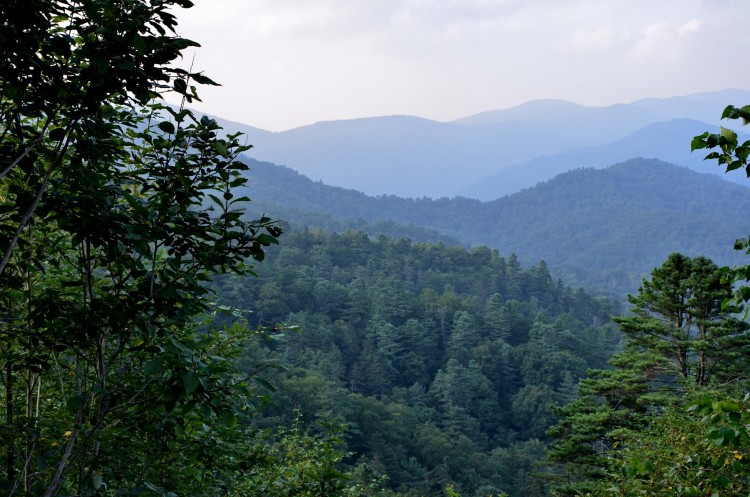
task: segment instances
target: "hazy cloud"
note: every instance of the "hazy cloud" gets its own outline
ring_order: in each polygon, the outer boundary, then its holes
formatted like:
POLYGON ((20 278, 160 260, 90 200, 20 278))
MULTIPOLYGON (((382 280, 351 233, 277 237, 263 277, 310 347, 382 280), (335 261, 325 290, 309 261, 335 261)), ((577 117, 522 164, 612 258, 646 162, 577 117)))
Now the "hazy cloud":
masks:
POLYGON ((698 31, 704 24, 702 20, 698 19, 693 19, 680 26, 678 33, 682 37, 687 36, 698 31))
POLYGON ((574 50, 583 51, 589 51, 593 50, 600 51, 609 49, 617 36, 616 30, 611 26, 604 26, 591 30, 579 30, 574 32, 569 39, 567 46, 574 50))
POLYGON ((320 120, 400 113, 447 120, 476 112, 515 105, 534 98, 562 98, 586 104, 603 105, 650 96, 662 96, 750 85, 750 66, 740 63, 750 44, 746 33, 747 0, 522 0, 267 0, 198 0, 194 8, 180 14, 182 33, 202 44, 195 63, 225 86, 203 91, 204 108, 220 115, 270 129, 283 129, 320 120))

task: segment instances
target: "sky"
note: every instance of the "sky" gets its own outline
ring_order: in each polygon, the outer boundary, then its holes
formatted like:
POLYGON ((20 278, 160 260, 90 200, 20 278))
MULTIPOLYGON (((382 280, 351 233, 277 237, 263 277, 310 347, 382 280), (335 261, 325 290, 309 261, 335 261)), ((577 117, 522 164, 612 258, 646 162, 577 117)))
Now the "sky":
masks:
POLYGON ((199 90, 203 103, 193 106, 203 112, 271 131, 281 131, 321 121, 390 115, 412 115, 445 122, 485 111, 511 107, 534 99, 555 98, 592 106, 628 103, 644 97, 667 97, 728 88, 750 89, 750 63, 749 0, 194 0, 195 7, 178 12, 178 34, 202 44, 202 48, 186 52, 185 62, 223 85, 199 90))

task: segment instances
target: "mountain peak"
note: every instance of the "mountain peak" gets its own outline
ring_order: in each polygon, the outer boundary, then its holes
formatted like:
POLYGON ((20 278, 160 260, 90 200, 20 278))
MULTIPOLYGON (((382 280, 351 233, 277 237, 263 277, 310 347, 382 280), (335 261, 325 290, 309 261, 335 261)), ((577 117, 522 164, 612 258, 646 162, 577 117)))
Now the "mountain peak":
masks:
POLYGON ((537 99, 504 109, 492 110, 479 113, 452 121, 453 124, 470 125, 480 125, 519 120, 524 121, 531 120, 536 121, 557 114, 564 114, 581 111, 587 107, 580 104, 558 99, 537 99))

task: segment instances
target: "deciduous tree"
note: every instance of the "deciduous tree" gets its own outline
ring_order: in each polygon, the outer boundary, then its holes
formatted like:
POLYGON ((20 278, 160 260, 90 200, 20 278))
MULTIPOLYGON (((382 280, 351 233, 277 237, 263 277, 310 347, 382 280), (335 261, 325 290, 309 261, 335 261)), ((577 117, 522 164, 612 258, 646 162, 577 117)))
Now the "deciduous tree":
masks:
POLYGON ((190 0, 10 0, 0 3, 0 251, 0 377, 3 468, 0 484, 7 495, 95 495, 104 491, 214 494, 239 461, 226 433, 253 404, 248 382, 254 371, 238 372, 233 361, 246 329, 221 330, 210 325, 199 328, 198 315, 211 310, 205 282, 218 272, 252 273, 249 258, 260 260, 279 232, 269 219, 245 220, 234 190, 244 184, 246 166, 236 159, 247 148, 237 135, 223 137, 215 121, 159 103, 163 91, 176 91, 187 103, 198 97, 194 84, 214 84, 207 76, 175 67, 183 49, 197 44, 176 35, 174 7, 191 7, 190 0))

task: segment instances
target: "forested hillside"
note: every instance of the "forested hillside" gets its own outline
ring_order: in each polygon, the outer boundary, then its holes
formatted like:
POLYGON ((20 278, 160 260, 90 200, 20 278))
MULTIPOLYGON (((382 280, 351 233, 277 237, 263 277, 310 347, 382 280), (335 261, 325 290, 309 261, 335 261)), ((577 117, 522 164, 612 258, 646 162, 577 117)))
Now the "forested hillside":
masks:
MULTIPOLYGON (((254 201, 250 208, 259 212, 273 212, 296 228, 311 226, 335 231, 350 228, 366 229, 371 233, 392 233, 420 240, 432 240, 447 237, 466 245, 485 244, 505 254, 516 253, 525 265, 544 259, 558 278, 622 296, 636 290, 641 278, 673 252, 708 256, 722 264, 731 263, 736 256, 731 249, 735 239, 746 230, 743 218, 725 214, 750 209, 750 190, 709 175, 700 174, 656 160, 635 159, 603 170, 585 169, 575 170, 521 192, 490 202, 465 199, 404 199, 391 196, 369 197, 357 192, 315 183, 289 169, 259 162, 251 162, 250 185, 254 201)), ((706 162, 706 168, 716 167, 706 162)))
POLYGON ((291 422, 294 407, 299 407, 307 424, 340 418, 347 427, 348 463, 363 471, 387 476, 387 487, 406 496, 440 496, 448 483, 469 495, 486 495, 504 490, 514 497, 545 495, 546 482, 537 477, 545 448, 545 431, 555 419, 549 404, 569 402, 575 394, 575 384, 588 368, 604 367, 619 338, 609 319, 617 310, 613 303, 567 287, 552 277, 543 261, 523 270, 514 254, 505 257, 485 247, 467 249, 382 237, 374 239, 356 231, 328 235, 318 229, 286 234, 282 246, 269 251, 256 279, 227 277, 217 280, 213 287, 221 303, 251 310, 250 323, 276 326, 279 322, 300 327, 270 342, 261 341, 248 353, 250 365, 276 359, 290 369, 267 374, 266 378, 278 388, 259 425, 277 427, 291 422))
MULTIPOLYGON (((218 85, 201 72, 181 68, 184 50, 199 44, 177 35, 177 10, 193 7, 191 0, 3 0, 0 4, 0 364, 0 491, 5 496, 316 497, 529 497, 597 495, 717 496, 750 494, 750 397, 748 393, 750 326, 740 313, 750 300, 750 265, 723 270, 699 252, 725 262, 736 237, 747 234, 748 189, 652 160, 634 160, 603 170, 579 169, 495 202, 374 197, 313 182, 283 167, 241 159, 251 146, 185 106, 198 100, 198 85, 218 85), (621 315, 618 303, 563 281, 590 282, 619 295, 650 271, 650 276, 629 299, 631 315, 621 315)), ((692 148, 709 150, 722 168, 750 173, 750 144, 728 129, 694 138, 692 148)), ((424 135, 421 142, 458 169, 474 158, 445 152, 424 135)), ((558 148, 575 129, 549 130, 547 147, 558 148)), ((729 107, 723 117, 750 122, 750 107, 729 107)), ((500 129, 522 129, 507 121, 485 129, 484 140, 500 129)), ((434 183, 449 183, 454 179, 436 166, 434 183)), ((750 239, 740 239, 735 246, 750 253, 750 239)), ((420 119, 385 120, 411 127, 420 119)), ((454 123, 440 131, 470 128, 454 123)))

